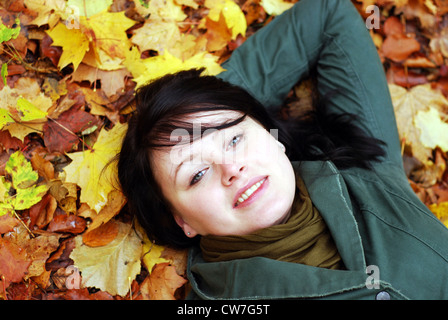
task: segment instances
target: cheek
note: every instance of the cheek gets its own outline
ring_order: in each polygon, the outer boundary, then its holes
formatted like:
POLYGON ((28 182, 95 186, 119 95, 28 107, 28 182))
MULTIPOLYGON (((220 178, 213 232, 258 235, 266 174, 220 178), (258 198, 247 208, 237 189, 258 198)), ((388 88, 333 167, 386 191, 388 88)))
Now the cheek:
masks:
POLYGON ((204 225, 208 224, 212 221, 216 220, 216 216, 220 216, 217 209, 224 207, 222 195, 217 192, 217 189, 211 186, 207 186, 207 188, 200 189, 196 192, 188 193, 188 196, 181 196, 176 200, 177 205, 175 206, 177 210, 184 219, 185 220, 193 224, 204 225))

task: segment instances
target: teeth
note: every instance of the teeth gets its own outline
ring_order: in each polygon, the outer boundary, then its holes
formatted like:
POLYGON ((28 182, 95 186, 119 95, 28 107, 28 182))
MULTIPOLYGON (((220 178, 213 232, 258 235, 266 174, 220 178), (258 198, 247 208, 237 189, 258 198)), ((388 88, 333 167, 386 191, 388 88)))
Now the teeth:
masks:
POLYGON ((253 193, 263 184, 266 179, 266 178, 258 182, 246 190, 238 199, 236 206, 241 203, 248 199, 252 194, 253 193))

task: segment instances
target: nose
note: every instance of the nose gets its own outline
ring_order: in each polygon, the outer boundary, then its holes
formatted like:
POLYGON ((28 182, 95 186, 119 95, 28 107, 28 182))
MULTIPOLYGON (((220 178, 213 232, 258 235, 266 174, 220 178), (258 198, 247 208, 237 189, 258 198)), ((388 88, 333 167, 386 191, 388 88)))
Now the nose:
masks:
POLYGON ((246 166, 241 164, 235 163, 231 163, 229 164, 221 164, 222 176, 222 181, 223 185, 228 186, 229 186, 237 180, 245 173, 246 167, 246 166))

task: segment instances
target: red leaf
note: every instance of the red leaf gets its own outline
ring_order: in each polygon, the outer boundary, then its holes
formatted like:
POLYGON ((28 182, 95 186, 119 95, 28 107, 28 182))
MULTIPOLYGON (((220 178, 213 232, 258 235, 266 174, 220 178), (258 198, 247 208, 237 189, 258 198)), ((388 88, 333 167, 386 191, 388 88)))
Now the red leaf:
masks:
POLYGON ((84 130, 89 128, 98 123, 97 118, 91 114, 82 110, 76 108, 72 108, 61 114, 57 120, 53 121, 48 121, 44 126, 44 141, 46 146, 51 152, 56 151, 63 153, 68 152, 76 148, 79 142, 79 138, 76 134, 84 130))
POLYGON ((48 226, 47 231, 55 232, 66 233, 78 234, 83 232, 86 228, 86 220, 80 217, 73 215, 68 215, 64 214, 60 214, 55 216, 48 226))

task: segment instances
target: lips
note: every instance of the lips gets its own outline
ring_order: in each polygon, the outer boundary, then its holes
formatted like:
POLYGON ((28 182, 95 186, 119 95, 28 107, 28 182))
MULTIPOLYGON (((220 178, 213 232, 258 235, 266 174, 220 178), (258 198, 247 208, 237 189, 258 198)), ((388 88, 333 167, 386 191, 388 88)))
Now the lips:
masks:
POLYGON ((268 182, 268 176, 259 176, 250 180, 247 185, 242 188, 238 190, 233 202, 233 208, 240 208, 248 205, 254 201, 257 197, 259 195, 266 189, 268 182))

